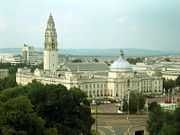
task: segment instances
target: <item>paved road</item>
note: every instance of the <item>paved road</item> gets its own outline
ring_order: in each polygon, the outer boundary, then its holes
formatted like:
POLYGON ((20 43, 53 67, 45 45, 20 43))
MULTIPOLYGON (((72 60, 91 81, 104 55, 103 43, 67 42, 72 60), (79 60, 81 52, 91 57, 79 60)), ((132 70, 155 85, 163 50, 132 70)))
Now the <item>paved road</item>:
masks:
POLYGON ((113 127, 115 131, 115 135, 124 135, 124 132, 129 128, 127 127, 113 127))
MULTIPOLYGON (((98 129, 104 133, 104 135, 114 135, 115 132, 115 135, 123 135, 126 130, 131 126, 139 125, 144 124, 146 124, 147 115, 129 115, 128 119, 127 120, 127 115, 98 115, 98 129)), ((96 125, 93 125, 93 129, 95 126, 96 125)), ((95 115, 92 116, 95 118, 95 115)))
POLYGON ((108 128, 110 127, 108 127, 102 126, 104 127, 99 127, 99 130, 103 132, 104 134, 105 135, 114 135, 113 131, 110 129, 108 128))
POLYGON ((98 130, 103 134, 101 135, 124 135, 124 132, 129 128, 127 127, 119 127, 117 126, 115 127, 101 126, 97 128, 99 129, 98 130))

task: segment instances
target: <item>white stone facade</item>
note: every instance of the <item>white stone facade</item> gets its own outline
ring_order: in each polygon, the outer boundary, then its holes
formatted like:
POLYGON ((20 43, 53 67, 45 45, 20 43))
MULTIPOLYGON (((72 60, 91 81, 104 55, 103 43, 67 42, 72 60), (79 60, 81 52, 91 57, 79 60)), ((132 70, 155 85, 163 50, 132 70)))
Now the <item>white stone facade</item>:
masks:
POLYGON ((146 94, 155 94, 162 93, 163 89, 163 81, 162 77, 155 74, 148 74, 145 72, 141 73, 133 70, 130 64, 124 59, 124 55, 122 51, 120 53, 120 58, 116 61, 109 67, 104 63, 66 63, 62 65, 58 70, 57 67, 58 62, 57 57, 58 55, 57 50, 57 36, 55 31, 55 27, 51 14, 48 21, 48 25, 46 30, 45 39, 44 62, 44 70, 36 69, 34 73, 30 73, 30 69, 18 69, 16 76, 16 80, 18 84, 25 85, 29 83, 34 79, 44 84, 61 84, 65 85, 68 89, 72 87, 79 87, 83 91, 84 91, 89 98, 103 98, 107 97, 115 99, 123 100, 126 95, 127 97, 128 91, 137 91, 146 94))

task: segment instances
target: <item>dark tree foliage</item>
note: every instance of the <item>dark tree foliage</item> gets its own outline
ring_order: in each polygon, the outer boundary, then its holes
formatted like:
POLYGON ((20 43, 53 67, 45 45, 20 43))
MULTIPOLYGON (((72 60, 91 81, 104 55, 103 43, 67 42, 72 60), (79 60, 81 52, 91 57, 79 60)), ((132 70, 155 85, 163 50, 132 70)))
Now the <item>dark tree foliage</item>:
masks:
POLYGON ((12 75, 5 78, 1 79, 0 80, 0 91, 4 89, 5 89, 16 86, 17 85, 15 77, 15 75, 12 75))
POLYGON ((8 69, 9 74, 15 74, 17 70, 17 68, 28 66, 29 65, 27 65, 23 63, 18 64, 14 65, 10 63, 0 63, 0 69, 8 69))
POLYGON ((128 99, 124 100, 123 107, 123 111, 126 112, 128 111, 128 107, 129 109, 129 113, 132 114, 134 114, 143 109, 145 104, 145 99, 144 95, 143 95, 140 93, 135 92, 131 92, 129 98, 129 107, 128 106, 128 99))
POLYGON ((137 111, 139 111, 143 109, 144 107, 145 102, 145 98, 144 95, 143 95, 140 93, 131 92, 130 94, 129 107, 130 113, 133 114, 137 113, 137 111))
POLYGON ((170 62, 170 58, 165 58, 166 63, 167 62, 170 62))
POLYGON ((43 69, 43 65, 44 63, 43 62, 36 65, 30 66, 28 67, 32 69, 31 70, 33 73, 36 68, 41 69, 43 69))
POLYGON ((174 124, 170 125, 171 124, 164 124, 159 133, 159 135, 180 135, 178 134, 177 133, 177 129, 174 124))
POLYGON ((176 78, 175 82, 176 86, 180 86, 180 75, 176 78))
POLYGON ((8 71, 10 75, 15 75, 17 71, 18 68, 28 67, 29 68, 33 71, 37 68, 42 69, 43 67, 43 63, 39 63, 41 64, 31 66, 31 65, 25 63, 21 63, 13 65, 14 64, 8 63, 0 63, 0 69, 8 69, 8 71))
POLYGON ((166 90, 171 89, 176 86, 176 85, 175 81, 170 79, 171 80, 167 79, 168 80, 164 79, 163 80, 163 86, 166 90))
POLYGON ((124 100, 123 103, 122 109, 124 112, 128 112, 128 104, 127 100, 124 100))
POLYGON ((177 109, 173 112, 163 111, 160 106, 156 102, 152 102, 149 107, 149 116, 147 121, 148 125, 148 130, 150 135, 179 135, 180 133, 180 114, 180 107, 176 108, 177 109))
POLYGON ((78 58, 74 60, 73 59, 72 63, 82 63, 84 61, 82 59, 78 58))
POLYGON ((138 97, 137 93, 132 92, 130 93, 129 102, 129 112, 130 114, 134 114, 137 113, 138 109, 138 97))
POLYGON ((7 68, 11 67, 11 63, 1 63, 0 61, 0 69, 9 69, 7 68))
MULTIPOLYGON (((94 121, 92 117, 88 100, 86 98, 85 93, 84 93, 78 88, 73 88, 69 90, 67 90, 67 88, 62 85, 44 85, 34 80, 32 83, 25 86, 18 86, 13 88, 9 88, 0 92, 0 103, 3 102, 8 102, 12 99, 16 99, 20 96, 24 96, 28 98, 28 99, 32 105, 30 105, 30 112, 34 112, 35 113, 37 118, 35 119, 41 118, 40 121, 41 122, 44 120, 45 123, 44 126, 45 129, 43 133, 49 135, 53 134, 54 135, 77 135, 81 133, 85 135, 90 135, 91 133, 91 127, 94 121)), ((17 113, 21 113, 21 109, 19 109, 17 113)), ((13 133, 17 131, 17 129, 13 129, 13 133)), ((16 122, 12 124, 16 126, 16 122)), ((21 127, 23 131, 24 131, 24 127, 21 127)), ((4 126, 9 126, 5 124, 4 126)))
POLYGON ((158 102, 153 102, 148 106, 148 110, 151 112, 153 112, 154 109, 158 106, 160 106, 156 103, 158 102))
POLYGON ((131 64, 135 64, 141 62, 143 62, 144 58, 143 57, 139 57, 137 58, 127 58, 127 61, 131 64))
POLYGON ((148 124, 148 128, 147 128, 149 132, 150 135, 158 135, 158 134, 160 131, 163 125, 163 112, 160 106, 161 105, 153 105, 153 107, 151 107, 149 115, 147 122, 148 124))
POLYGON ((96 58, 95 58, 91 61, 94 62, 98 62, 100 61, 96 58))
POLYGON ((11 135, 16 134, 20 134, 33 135, 31 134, 38 135, 43 135, 43 132, 45 128, 45 121, 39 117, 37 115, 32 108, 33 107, 30 101, 27 97, 23 96, 19 96, 15 98, 11 98, 5 102, 1 102, 0 109, 0 134, 6 134, 11 135))
POLYGON ((81 124, 77 126, 77 130, 78 129, 80 125, 80 132, 78 133, 83 132, 85 134, 90 134, 91 132, 91 127, 94 122, 94 118, 93 120, 91 116, 90 104, 86 97, 85 93, 83 92, 78 88, 74 88, 76 87, 70 89, 70 90, 73 100, 71 100, 74 102, 70 104, 74 106, 74 110, 71 110, 71 113, 76 114, 78 117, 77 121, 81 122, 81 124))

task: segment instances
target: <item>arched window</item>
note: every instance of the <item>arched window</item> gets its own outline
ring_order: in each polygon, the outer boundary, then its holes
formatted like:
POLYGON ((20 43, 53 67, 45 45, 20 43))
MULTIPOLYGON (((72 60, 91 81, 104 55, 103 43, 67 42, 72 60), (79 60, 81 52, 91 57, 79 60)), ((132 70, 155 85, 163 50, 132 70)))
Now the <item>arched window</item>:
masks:
POLYGON ((128 88, 130 85, 130 80, 128 78, 127 83, 128 88))

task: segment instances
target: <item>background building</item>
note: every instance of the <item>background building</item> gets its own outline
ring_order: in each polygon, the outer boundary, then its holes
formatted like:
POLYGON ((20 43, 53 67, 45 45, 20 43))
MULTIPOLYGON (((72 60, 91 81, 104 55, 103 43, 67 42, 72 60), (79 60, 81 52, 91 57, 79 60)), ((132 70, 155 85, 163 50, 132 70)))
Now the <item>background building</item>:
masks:
POLYGON ((36 51, 33 46, 31 46, 24 44, 23 48, 22 49, 22 57, 24 62, 31 65, 36 65, 43 62, 43 52, 36 51))

